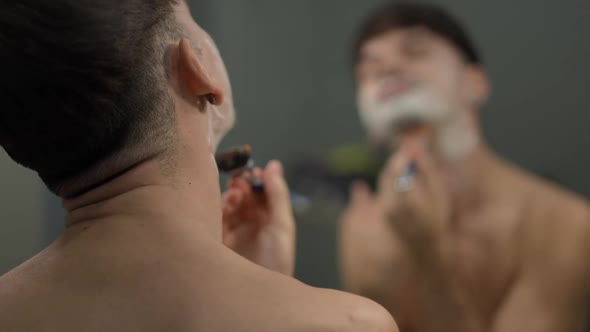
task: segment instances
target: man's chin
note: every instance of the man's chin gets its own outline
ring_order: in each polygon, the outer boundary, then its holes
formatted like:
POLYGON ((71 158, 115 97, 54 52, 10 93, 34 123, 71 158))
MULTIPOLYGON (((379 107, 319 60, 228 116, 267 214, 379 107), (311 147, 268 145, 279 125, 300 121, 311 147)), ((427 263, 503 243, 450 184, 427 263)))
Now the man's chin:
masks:
POLYGON ((391 130, 386 134, 379 134, 381 135, 371 134, 368 135, 369 142, 375 147, 381 149, 386 149, 392 151, 398 150, 404 140, 416 138, 423 139, 429 142, 433 141, 434 131, 433 127, 424 124, 407 127, 403 130, 391 130))
POLYGON ((402 134, 407 132, 411 132, 422 128, 431 126, 433 124, 423 117, 418 115, 412 116, 414 115, 410 115, 405 117, 400 118, 391 125, 391 131, 397 134, 402 134))

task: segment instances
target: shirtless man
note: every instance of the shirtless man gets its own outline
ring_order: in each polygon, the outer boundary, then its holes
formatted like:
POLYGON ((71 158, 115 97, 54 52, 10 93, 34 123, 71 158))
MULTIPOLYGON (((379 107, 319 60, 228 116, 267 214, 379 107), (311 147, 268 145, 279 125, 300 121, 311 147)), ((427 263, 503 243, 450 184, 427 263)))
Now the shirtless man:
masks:
POLYGON ((581 329, 590 279, 590 217, 588 204, 584 199, 524 171, 497 156, 482 140, 478 111, 488 97, 488 82, 479 56, 458 23, 441 9, 429 5, 393 4, 381 9, 364 25, 358 42, 356 68, 360 115, 373 142, 389 146, 393 153, 392 159, 382 171, 376 195, 361 183, 353 186, 350 203, 341 220, 341 251, 343 280, 349 290, 373 299, 385 306, 395 317, 401 331, 506 332, 540 331, 553 332, 577 331, 581 329), (413 182, 399 182, 400 178, 413 163, 416 169, 413 182))
POLYGON ((264 170, 257 170, 266 182, 266 193, 256 195, 244 180, 234 180, 223 201, 219 191, 217 170, 213 155, 218 142, 233 124, 232 96, 224 65, 211 38, 194 22, 185 2, 168 0, 71 0, 51 1, 34 0, 0 1, 0 56, 2 67, 0 82, 0 144, 14 160, 36 171, 51 190, 62 197, 67 212, 65 233, 41 253, 0 278, 0 330, 9 332, 90 331, 136 332, 253 331, 398 331, 389 313, 374 302, 354 295, 309 287, 292 279, 295 229, 280 164, 274 161, 264 170))

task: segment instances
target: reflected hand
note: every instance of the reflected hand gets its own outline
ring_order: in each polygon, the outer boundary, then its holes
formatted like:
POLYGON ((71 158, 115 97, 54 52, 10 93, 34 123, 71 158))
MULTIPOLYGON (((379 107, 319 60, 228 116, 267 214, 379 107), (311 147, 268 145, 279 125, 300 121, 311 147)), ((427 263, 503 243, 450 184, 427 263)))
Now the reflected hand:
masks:
POLYGON ((449 246, 449 232, 451 213, 450 195, 433 160, 420 140, 412 139, 404 143, 399 152, 390 159, 379 180, 379 197, 384 209, 386 218, 410 252, 419 263, 423 259, 429 260, 433 258, 438 259, 447 257, 449 246), (395 180, 402 175, 410 163, 414 163, 416 167, 416 172, 410 189, 406 192, 398 192, 395 188, 395 180))

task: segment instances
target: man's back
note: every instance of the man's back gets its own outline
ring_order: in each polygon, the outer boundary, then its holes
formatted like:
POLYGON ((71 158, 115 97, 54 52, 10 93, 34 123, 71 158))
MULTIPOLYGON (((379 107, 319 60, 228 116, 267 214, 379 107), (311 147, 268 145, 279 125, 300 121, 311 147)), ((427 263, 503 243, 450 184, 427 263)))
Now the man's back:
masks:
POLYGON ((289 278, 254 265, 231 251, 207 235, 205 230, 190 223, 160 226, 156 220, 113 219, 77 225, 50 247, 33 259, 0 279, 0 320, 5 331, 275 331, 396 331, 395 323, 381 307, 367 300, 335 291, 314 289, 289 278))

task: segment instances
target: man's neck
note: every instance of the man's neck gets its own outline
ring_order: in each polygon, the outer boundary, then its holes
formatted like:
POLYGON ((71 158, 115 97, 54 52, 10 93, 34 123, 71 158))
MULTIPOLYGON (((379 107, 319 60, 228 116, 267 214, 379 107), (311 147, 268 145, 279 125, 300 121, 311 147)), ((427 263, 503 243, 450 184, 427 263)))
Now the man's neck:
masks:
POLYGON ((488 147, 482 144, 478 144, 470 153, 460 160, 456 161, 448 161, 438 157, 437 161, 451 193, 452 201, 453 206, 457 209, 464 210, 472 210, 476 207, 481 206, 481 203, 489 198, 490 190, 489 184, 493 182, 501 166, 499 159, 488 147))
POLYGON ((207 172, 187 172, 180 167, 174 174, 164 174, 161 162, 153 158, 137 165, 109 181, 76 198, 64 199, 63 204, 67 211, 66 220, 66 229, 81 224, 91 222, 99 222, 104 219, 122 216, 135 219, 156 219, 169 223, 189 220, 206 228, 207 232, 221 239, 221 220, 220 213, 221 209, 204 202, 211 201, 212 193, 207 191, 207 187, 199 185, 204 182, 200 179, 207 172))

